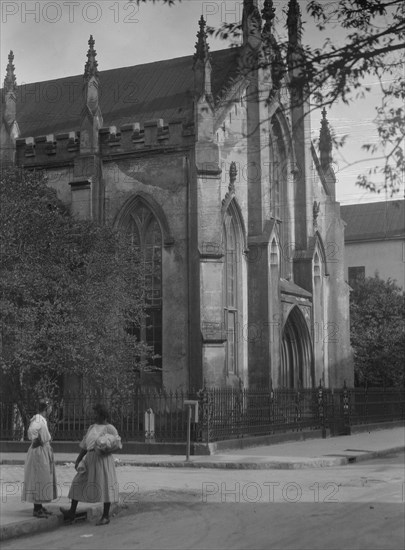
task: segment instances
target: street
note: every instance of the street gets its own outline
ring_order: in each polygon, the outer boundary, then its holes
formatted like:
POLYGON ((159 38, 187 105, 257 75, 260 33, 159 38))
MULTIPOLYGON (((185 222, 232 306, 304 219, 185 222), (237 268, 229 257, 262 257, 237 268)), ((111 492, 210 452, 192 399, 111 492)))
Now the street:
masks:
POLYGON ((404 549, 404 452, 395 455, 334 468, 316 468, 301 470, 241 470, 158 468, 133 468, 134 483, 124 500, 128 508, 112 519, 108 526, 96 527, 93 522, 63 527, 55 531, 3 543, 2 549, 119 549, 123 548, 138 549, 281 549, 404 549))

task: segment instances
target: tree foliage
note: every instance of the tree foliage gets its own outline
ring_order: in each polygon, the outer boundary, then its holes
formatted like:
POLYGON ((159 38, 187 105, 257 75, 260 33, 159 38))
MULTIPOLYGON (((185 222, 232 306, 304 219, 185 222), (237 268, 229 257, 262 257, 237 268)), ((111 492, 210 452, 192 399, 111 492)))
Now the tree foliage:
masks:
POLYGON ((351 342, 354 352, 355 374, 355 381, 357 385, 380 386, 404 386, 404 353, 405 349, 404 304, 404 294, 393 280, 384 281, 377 276, 368 277, 363 282, 359 282, 351 293, 350 304, 351 332, 351 342))
POLYGON ((308 13, 315 18, 319 30, 325 30, 330 23, 331 18, 346 31, 345 43, 337 48, 328 37, 322 48, 306 48, 306 57, 304 70, 308 72, 311 91, 317 104, 327 103, 331 104, 340 99, 347 103, 360 99, 371 89, 368 85, 370 78, 379 83, 381 91, 381 104, 376 106, 376 116, 375 121, 379 139, 377 143, 364 144, 363 148, 383 160, 381 168, 373 168, 366 174, 360 175, 357 180, 358 185, 373 191, 389 190, 393 196, 400 191, 404 173, 404 149, 405 127, 403 103, 405 98, 404 58, 405 44, 405 8, 403 2, 390 0, 341 0, 333 4, 311 0, 308 4, 308 13), (383 184, 377 183, 378 176, 382 176, 383 184))
POLYGON ((95 388, 105 386, 120 395, 130 392, 137 383, 139 372, 144 368, 151 353, 147 346, 135 338, 134 331, 128 331, 125 327, 139 325, 144 315, 143 267, 130 241, 107 226, 75 219, 58 200, 55 191, 47 186, 45 178, 40 173, 8 168, 2 171, 0 180, 1 204, 0 236, 2 245, 1 252, 0 283, 2 351, 1 358, 1 375, 10 399, 20 404, 34 402, 42 394, 52 395, 57 389, 64 375, 78 375, 95 388))
MULTIPOLYGON (((359 175, 356 182, 359 186, 375 192, 387 191, 393 196, 399 192, 403 183, 405 167, 404 150, 405 124, 403 103, 405 99, 404 57, 405 47, 405 3, 400 0, 339 0, 332 2, 309 0, 306 4, 306 9, 319 34, 311 39, 324 40, 321 48, 305 44, 301 51, 296 51, 294 57, 295 74, 290 76, 289 84, 292 89, 303 91, 316 107, 333 105, 340 101, 347 104, 359 101, 371 91, 370 82, 379 82, 381 102, 376 108, 375 122, 378 135, 378 143, 364 143, 363 148, 373 155, 374 160, 382 161, 365 173, 359 175), (330 38, 333 32, 343 39, 330 38)), ((240 41, 242 28, 240 23, 225 23, 218 29, 210 28, 209 32, 224 39, 240 41)), ((278 46, 284 66, 289 52, 289 44, 285 41, 278 46)), ((266 60, 260 58, 257 66, 273 65, 277 56, 266 60)), ((268 10, 271 2, 266 2, 269 6, 264 8, 268 10)))

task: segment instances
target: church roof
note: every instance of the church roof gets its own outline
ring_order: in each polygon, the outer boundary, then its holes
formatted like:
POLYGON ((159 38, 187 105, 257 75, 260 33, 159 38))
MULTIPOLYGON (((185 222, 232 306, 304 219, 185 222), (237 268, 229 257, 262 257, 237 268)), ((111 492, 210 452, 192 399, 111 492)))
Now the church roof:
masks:
POLYGON ((347 225, 345 229, 345 242, 388 239, 401 238, 405 238, 405 231, 404 200, 394 200, 390 201, 357 204, 341 206, 341 216, 347 225))
MULTIPOLYGON (((140 65, 99 71, 101 94, 100 104, 104 126, 114 125, 118 128, 124 124, 162 118, 166 123, 171 120, 181 120, 193 122, 193 92, 194 88, 193 55, 140 65)), ((83 75, 79 75, 18 86, 17 97, 17 121, 21 132, 20 137, 26 137, 77 131, 80 127, 81 113, 84 106, 82 91, 83 75)), ((239 48, 229 48, 211 52, 212 78, 212 90, 214 98, 218 97, 238 72, 237 59, 239 48)))
POLYGON ((285 279, 284 278, 280 278, 280 288, 281 292, 285 294, 289 294, 305 298, 311 298, 311 293, 301 287, 293 282, 285 279))

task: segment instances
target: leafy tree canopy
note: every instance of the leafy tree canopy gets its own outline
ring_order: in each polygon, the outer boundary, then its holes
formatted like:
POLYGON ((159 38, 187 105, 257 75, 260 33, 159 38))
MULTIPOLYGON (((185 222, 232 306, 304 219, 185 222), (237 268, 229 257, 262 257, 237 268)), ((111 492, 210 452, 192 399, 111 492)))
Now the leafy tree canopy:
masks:
MULTIPOLYGON (((359 175, 356 182, 359 186, 375 192, 387 191, 394 197, 401 189, 405 169, 404 150, 405 126, 403 105, 405 97, 404 58, 405 44, 405 3, 400 0, 338 0, 334 2, 325 2, 321 0, 309 0, 306 4, 306 9, 317 31, 311 36, 312 44, 323 42, 321 46, 307 45, 296 47, 293 57, 295 75, 289 75, 289 83, 292 89, 303 91, 317 107, 332 105, 342 101, 347 104, 359 101, 371 91, 370 82, 378 82, 381 90, 381 103, 377 105, 375 121, 378 134, 378 143, 364 143, 363 148, 373 155, 378 164, 366 173, 359 175)), ((286 41, 277 45, 263 24, 262 41, 273 47, 273 53, 265 59, 259 57, 256 66, 249 57, 250 69, 272 65, 272 73, 283 74, 290 48, 286 41), (275 64, 282 65, 275 69, 275 64)), ((239 43, 242 32, 241 23, 224 23, 219 29, 210 28, 209 33, 239 43)), ((263 18, 272 19, 272 1, 264 0, 263 18)), ((335 140, 335 146, 341 146, 345 142, 335 140)), ((304 34, 304 41, 310 39, 304 34)))
POLYGON ((355 379, 357 385, 382 386, 404 386, 404 353, 405 349, 404 304, 404 294, 393 280, 385 281, 376 276, 366 278, 363 282, 359 282, 351 293, 350 304, 351 332, 351 343, 354 351, 355 379))
POLYGON ((134 330, 125 329, 139 325, 144 315, 144 270, 129 239, 106 226, 75 219, 58 200, 55 191, 48 187, 42 173, 6 168, 1 173, 0 181, 1 207, 0 235, 1 245, 0 287, 2 344, 1 363, 1 376, 6 385, 9 398, 20 404, 33 402, 42 394, 52 395, 65 375, 77 375, 87 380, 91 387, 106 387, 120 395, 131 392, 137 383, 139 373, 145 366, 151 352, 146 345, 136 339, 134 330))

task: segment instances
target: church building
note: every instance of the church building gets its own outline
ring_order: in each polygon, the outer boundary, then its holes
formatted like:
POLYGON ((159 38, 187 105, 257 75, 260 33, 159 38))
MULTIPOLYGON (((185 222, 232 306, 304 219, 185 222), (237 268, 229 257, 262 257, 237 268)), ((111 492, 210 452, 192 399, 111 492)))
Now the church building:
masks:
POLYGON ((240 47, 210 52, 205 21, 201 16, 195 49, 188 56, 99 72, 94 39, 90 36, 84 74, 18 86, 11 51, 4 82, 1 121, 1 158, 21 166, 45 170, 49 184, 75 216, 111 225, 132 235, 152 269, 147 291, 148 322, 141 330, 141 337, 153 346, 157 355, 148 382, 172 390, 206 387, 301 388, 318 386, 320 380, 327 387, 353 386, 353 370, 349 333, 349 291, 344 272, 344 227, 335 193, 336 180, 332 168, 332 142, 325 109, 320 129, 319 152, 311 141, 309 105, 302 92, 289 86, 304 52, 301 41, 301 14, 297 0, 289 0, 287 24, 289 45, 287 59, 283 60, 274 35, 274 10, 272 1, 245 0, 242 21, 243 41, 240 47))

